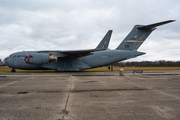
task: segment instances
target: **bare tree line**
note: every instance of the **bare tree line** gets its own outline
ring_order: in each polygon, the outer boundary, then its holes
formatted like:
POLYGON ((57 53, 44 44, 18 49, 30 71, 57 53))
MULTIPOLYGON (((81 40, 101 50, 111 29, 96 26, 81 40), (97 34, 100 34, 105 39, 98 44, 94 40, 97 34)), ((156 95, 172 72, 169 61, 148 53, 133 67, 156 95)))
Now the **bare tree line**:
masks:
POLYGON ((160 60, 158 61, 148 61, 134 62, 120 62, 112 64, 111 65, 111 66, 122 67, 180 67, 180 61, 170 61, 160 60))

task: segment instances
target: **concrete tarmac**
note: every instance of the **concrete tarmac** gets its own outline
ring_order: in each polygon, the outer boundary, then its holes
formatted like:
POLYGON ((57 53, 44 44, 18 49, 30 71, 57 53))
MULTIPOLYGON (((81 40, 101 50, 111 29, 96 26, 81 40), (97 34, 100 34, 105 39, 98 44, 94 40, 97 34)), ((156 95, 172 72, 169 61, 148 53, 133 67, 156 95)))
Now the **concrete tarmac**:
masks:
POLYGON ((134 119, 143 120, 179 120, 180 116, 180 71, 157 71, 145 72, 142 74, 137 74, 133 75, 132 72, 125 72, 125 76, 119 76, 118 70, 111 72, 60 72, 48 73, 44 72, 40 73, 31 73, 15 72, 17 73, 0 72, 0 120, 71 120, 130 120, 134 119))

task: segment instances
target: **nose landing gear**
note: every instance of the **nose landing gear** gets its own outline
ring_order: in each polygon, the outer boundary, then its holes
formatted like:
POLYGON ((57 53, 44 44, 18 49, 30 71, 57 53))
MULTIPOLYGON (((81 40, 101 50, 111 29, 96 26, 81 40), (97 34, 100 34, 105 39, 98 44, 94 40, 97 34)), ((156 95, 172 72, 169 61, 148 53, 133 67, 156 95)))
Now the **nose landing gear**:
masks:
POLYGON ((11 70, 12 73, 17 71, 13 68, 11 70))

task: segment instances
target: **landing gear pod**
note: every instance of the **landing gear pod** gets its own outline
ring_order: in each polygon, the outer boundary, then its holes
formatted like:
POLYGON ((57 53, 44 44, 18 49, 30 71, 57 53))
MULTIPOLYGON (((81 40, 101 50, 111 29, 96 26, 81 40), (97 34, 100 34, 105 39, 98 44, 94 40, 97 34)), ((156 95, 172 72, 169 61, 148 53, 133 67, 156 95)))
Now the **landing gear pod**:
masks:
POLYGON ((30 64, 47 64, 48 63, 57 61, 57 57, 49 54, 47 53, 28 53, 30 54, 26 54, 24 58, 25 63, 30 64))

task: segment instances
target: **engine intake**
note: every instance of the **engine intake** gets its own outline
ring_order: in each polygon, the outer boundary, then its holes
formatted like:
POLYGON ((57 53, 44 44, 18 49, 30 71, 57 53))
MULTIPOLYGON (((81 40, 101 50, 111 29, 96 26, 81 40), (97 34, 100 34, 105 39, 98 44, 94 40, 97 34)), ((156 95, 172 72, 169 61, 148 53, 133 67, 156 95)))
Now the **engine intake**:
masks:
POLYGON ((47 53, 28 53, 30 54, 26 54, 24 58, 25 63, 30 64, 47 64, 48 63, 57 61, 57 57, 49 54, 47 53))

